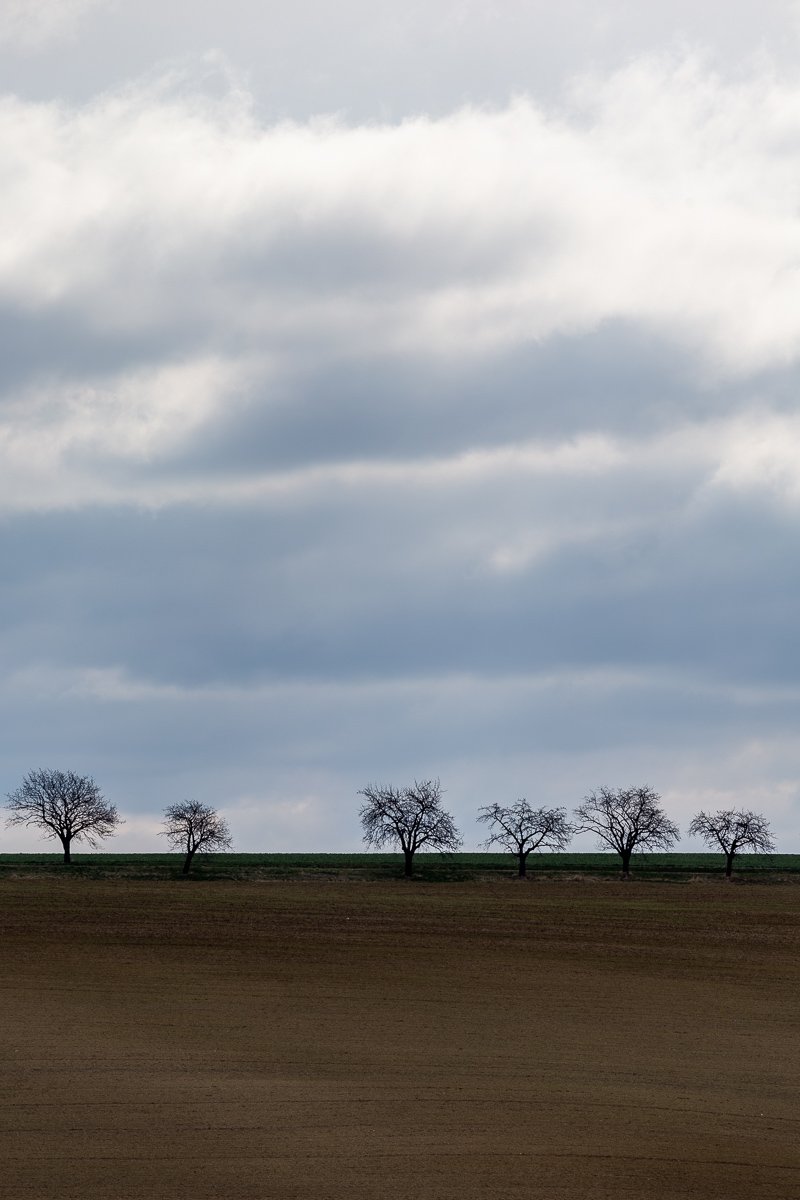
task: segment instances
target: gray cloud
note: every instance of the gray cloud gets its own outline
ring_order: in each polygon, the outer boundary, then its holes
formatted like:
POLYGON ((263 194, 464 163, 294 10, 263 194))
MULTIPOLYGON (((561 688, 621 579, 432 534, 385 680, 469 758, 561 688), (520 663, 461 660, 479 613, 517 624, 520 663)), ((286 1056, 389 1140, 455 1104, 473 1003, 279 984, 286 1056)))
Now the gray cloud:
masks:
MULTIPOLYGON (((127 6, 72 13, 86 37, 45 88, 55 50, 17 40, 4 57, 32 65, 31 82, 0 102, 0 142, 14 175, 1 200, 0 553, 9 566, 0 589, 0 710, 7 735, 3 791, 36 764, 91 771, 131 818, 124 845, 153 846, 160 808, 182 794, 225 805, 237 838, 269 848, 345 848, 358 843, 356 790, 368 780, 440 775, 470 845, 477 805, 515 795, 571 806, 592 786, 646 780, 661 790, 685 825, 695 805, 746 802, 771 812, 784 849, 800 835, 795 543, 800 512, 800 425, 795 404, 800 338, 797 297, 797 87, 767 60, 736 72, 737 36, 729 32, 724 71, 691 51, 619 62, 629 51, 713 19, 672 7, 646 19, 621 2, 571 37, 576 2, 537 52, 558 65, 558 81, 507 102, 524 68, 521 48, 501 67, 503 49, 534 29, 521 5, 503 23, 484 5, 377 11, 357 39, 331 50, 320 82, 300 101, 301 85, 331 44, 317 9, 280 10, 271 42, 297 57, 300 13, 319 20, 293 85, 278 71, 273 94, 247 75, 250 8, 238 7, 225 42, 216 5, 202 9, 189 42, 178 35, 179 8, 154 12, 80 91, 74 69, 103 30, 128 28, 127 6), (237 68, 160 67, 132 83, 123 77, 153 64, 154 29, 166 55, 221 45, 237 68), (423 83, 408 83, 412 49, 433 26, 465 51, 461 66, 440 48, 413 59, 423 83), (567 84, 564 73, 600 46, 592 84, 567 84), (371 44, 377 56, 342 85, 340 67, 371 44), (307 121, 307 106, 344 108, 351 115, 307 121), (464 72, 487 35, 484 73, 464 72), (391 61, 383 99, 374 74, 391 61)), ((363 10, 354 2, 337 15, 355 27, 363 10)), ((782 28, 778 7, 767 12, 769 37, 782 28)))
POLYGON ((347 0, 334 8, 314 0, 288 5, 247 0, 199 4, 175 0, 168 5, 142 0, 136 5, 78 0, 10 0, 5 26, 0 23, 0 66, 10 90, 42 100, 57 96, 80 102, 166 62, 206 56, 207 85, 213 92, 214 51, 239 66, 268 118, 304 118, 322 112, 345 112, 351 120, 396 119, 409 114, 447 112, 465 102, 504 102, 521 91, 552 96, 563 92, 564 80, 591 67, 606 73, 641 55, 683 43, 704 46, 720 65, 735 69, 760 51, 793 70, 797 46, 797 10, 785 0, 718 0, 700 5, 684 1, 643 5, 634 0, 606 0, 601 9, 589 0, 567 0, 556 8, 542 0, 506 0, 502 6, 461 0, 396 5, 388 1, 347 0))

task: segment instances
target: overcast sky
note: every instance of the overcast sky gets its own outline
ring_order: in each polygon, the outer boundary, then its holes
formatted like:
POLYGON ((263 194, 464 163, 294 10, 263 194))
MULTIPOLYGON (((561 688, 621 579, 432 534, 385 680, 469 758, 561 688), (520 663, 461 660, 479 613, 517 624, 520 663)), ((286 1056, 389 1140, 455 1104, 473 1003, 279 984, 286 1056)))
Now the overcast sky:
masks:
MULTIPOLYGON (((0 793, 12 791, 30 768, 53 766, 92 775, 128 821, 109 849, 154 850, 164 806, 191 797, 224 809, 238 850, 358 850, 358 788, 439 775, 468 849, 485 836, 475 810, 494 801, 575 806, 592 787, 649 783, 684 830, 698 808, 751 807, 767 814, 781 850, 800 853, 800 406, 800 4, 768 0, 550 2, 239 0, 0 0, 0 612, 0 793)), ((7 831, 1 849, 49 848, 33 832, 7 831)))

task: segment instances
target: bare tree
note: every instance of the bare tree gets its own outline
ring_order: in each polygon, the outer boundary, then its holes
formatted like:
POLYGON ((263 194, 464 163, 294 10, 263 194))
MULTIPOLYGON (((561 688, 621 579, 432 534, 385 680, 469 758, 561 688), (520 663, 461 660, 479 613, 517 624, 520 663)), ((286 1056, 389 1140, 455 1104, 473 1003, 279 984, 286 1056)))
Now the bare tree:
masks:
POLYGON ((404 876, 412 877, 414 854, 424 846, 444 852, 457 850, 463 842, 450 814, 441 808, 442 787, 438 780, 414 781, 413 786, 398 789, 390 786, 369 785, 359 792, 366 800, 358 813, 364 832, 363 839, 368 847, 380 848, 392 843, 399 844, 404 856, 404 876))
POLYGON ((504 808, 497 803, 481 808, 478 820, 491 826, 491 834, 482 845, 487 849, 493 845, 500 845, 518 857, 518 877, 526 877, 527 859, 531 852, 546 849, 553 851, 563 851, 571 840, 573 829, 566 819, 566 810, 562 808, 544 808, 532 809, 526 799, 522 798, 512 805, 504 808))
POLYGON ((24 826, 42 828, 45 837, 58 839, 62 845, 65 865, 71 863, 71 842, 82 840, 95 848, 100 840, 111 836, 122 821, 115 806, 104 799, 93 778, 53 769, 32 770, 25 778, 19 788, 7 796, 7 807, 12 814, 7 820, 7 826, 24 826))
POLYGON ((579 823, 574 832, 591 832, 597 835, 601 846, 608 846, 622 857, 622 878, 629 879, 631 854, 636 850, 670 849, 679 838, 679 829, 666 815, 660 804, 660 796, 648 786, 614 790, 602 787, 589 794, 575 811, 579 823))
POLYGON ((719 845, 725 856, 725 878, 730 879, 732 875, 734 857, 741 850, 759 853, 772 853, 776 848, 769 829, 769 825, 764 816, 751 811, 730 809, 708 814, 702 811, 695 816, 689 828, 690 835, 700 837, 710 846, 719 845))
POLYGON ((165 811, 165 826, 160 835, 167 837, 170 846, 185 853, 182 874, 188 874, 195 854, 219 852, 231 848, 232 840, 227 822, 211 807, 194 800, 186 800, 169 806, 165 811))

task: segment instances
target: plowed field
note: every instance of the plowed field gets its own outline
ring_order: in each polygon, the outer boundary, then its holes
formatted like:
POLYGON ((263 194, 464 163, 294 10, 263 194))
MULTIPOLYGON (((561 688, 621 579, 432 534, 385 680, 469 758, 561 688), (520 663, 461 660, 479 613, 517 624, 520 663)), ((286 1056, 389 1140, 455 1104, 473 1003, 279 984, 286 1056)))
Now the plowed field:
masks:
POLYGON ((526 1197, 791 1200, 800 1196, 800 886, 614 883, 573 880, 434 885, 334 882, 172 884, 14 879, 0 883, 2 1086, 0 1093, 0 1195, 9 1200, 359 1198, 458 1200, 526 1197))

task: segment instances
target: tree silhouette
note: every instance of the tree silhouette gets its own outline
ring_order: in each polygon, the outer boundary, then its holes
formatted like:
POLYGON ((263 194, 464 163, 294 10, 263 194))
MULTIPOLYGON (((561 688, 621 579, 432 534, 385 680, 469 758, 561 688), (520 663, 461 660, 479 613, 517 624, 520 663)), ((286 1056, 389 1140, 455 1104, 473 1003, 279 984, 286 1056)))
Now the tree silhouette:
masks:
POLYGON ((574 832, 594 832, 601 846, 608 846, 621 856, 623 878, 629 878, 631 854, 636 850, 655 849, 670 849, 679 838, 679 829, 666 815, 660 804, 660 796, 648 786, 613 790, 603 786, 589 794, 575 811, 579 824, 574 832))
POLYGON ((566 819, 566 810, 562 808, 544 808, 532 809, 526 799, 522 798, 512 805, 504 807, 497 803, 481 808, 478 820, 491 826, 491 834, 482 845, 487 849, 498 844, 518 857, 518 877, 526 877, 527 859, 531 852, 543 849, 554 851, 564 850, 571 840, 573 829, 566 819))
POLYGON ((186 800, 169 806, 165 811, 165 826, 160 835, 167 838, 170 845, 184 853, 183 874, 189 874, 195 853, 218 852, 231 848, 232 840, 227 823, 213 808, 193 800, 186 800))
POLYGON ((80 839, 95 848, 101 839, 111 836, 122 821, 115 806, 104 799, 93 778, 53 769, 40 769, 29 772, 17 790, 7 796, 7 806, 11 814, 6 825, 35 827, 44 830, 44 836, 57 838, 62 844, 65 865, 71 863, 71 844, 80 839))
POLYGON ((461 844, 461 838, 450 814, 441 808, 442 789, 438 779, 417 781, 411 786, 400 789, 390 786, 369 785, 357 793, 366 799, 358 814, 364 831, 363 840, 368 847, 380 848, 389 844, 399 844, 404 856, 404 876, 412 877, 414 854, 424 846, 444 852, 457 850, 461 844))
POLYGON ((725 855, 725 878, 731 879, 734 859, 740 850, 771 854, 775 849, 775 844, 771 836, 768 823, 763 815, 747 810, 727 809, 708 814, 702 811, 695 816, 689 828, 690 835, 700 837, 710 846, 718 845, 725 855))

